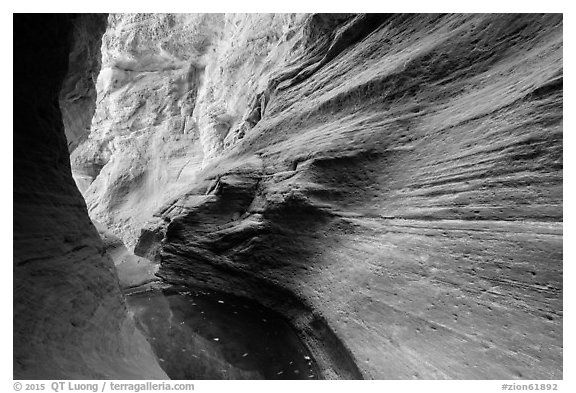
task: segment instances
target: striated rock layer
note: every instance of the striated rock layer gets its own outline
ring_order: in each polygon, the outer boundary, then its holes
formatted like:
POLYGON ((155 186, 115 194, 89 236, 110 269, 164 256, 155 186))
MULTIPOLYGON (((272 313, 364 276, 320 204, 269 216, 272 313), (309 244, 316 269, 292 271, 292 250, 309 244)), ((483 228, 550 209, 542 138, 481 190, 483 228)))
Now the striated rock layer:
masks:
POLYGON ((132 248, 135 244, 142 226, 163 203, 186 190, 195 180, 197 174, 208 162, 221 154, 225 145, 242 136, 260 117, 262 97, 255 95, 266 89, 267 76, 284 63, 291 53, 304 51, 293 48, 286 40, 302 22, 303 15, 284 15, 162 14, 144 15, 122 14, 111 16, 102 44, 102 69, 97 82, 98 100, 90 134, 72 153, 71 159, 74 176, 88 203, 91 217, 105 225, 119 236, 132 248))
POLYGON ((86 206, 72 179, 64 130, 58 103, 58 95, 66 73, 69 57, 79 62, 70 71, 63 86, 71 86, 69 79, 83 73, 83 64, 92 63, 88 57, 95 53, 106 22, 106 16, 71 16, 61 15, 15 15, 14 20, 14 228, 14 379, 149 379, 168 378, 158 365, 149 345, 128 314, 113 266, 95 229, 88 216, 86 206), (82 46, 91 48, 80 56, 74 50, 82 46))
POLYGON ((85 181, 84 191, 91 215, 111 229, 140 255, 162 262, 158 275, 170 282, 206 286, 250 297, 283 313, 296 326, 314 354, 325 378, 431 378, 562 379, 562 15, 112 15, 102 43, 103 68, 98 81, 98 102, 90 136, 72 152, 72 170, 85 181))

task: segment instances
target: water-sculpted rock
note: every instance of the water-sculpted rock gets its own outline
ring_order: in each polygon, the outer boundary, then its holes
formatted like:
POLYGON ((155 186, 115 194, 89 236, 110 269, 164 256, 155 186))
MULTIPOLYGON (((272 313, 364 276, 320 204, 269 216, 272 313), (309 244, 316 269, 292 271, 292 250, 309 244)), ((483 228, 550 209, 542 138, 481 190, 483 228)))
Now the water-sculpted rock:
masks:
POLYGON ((72 152, 73 171, 86 175, 88 166, 98 164, 84 193, 92 216, 124 239, 139 254, 162 262, 159 274, 170 282, 201 285, 253 298, 289 317, 312 349, 325 378, 562 378, 562 15, 179 15, 113 16, 104 37, 102 70, 98 84, 98 102, 90 136, 72 152))
MULTIPOLYGON (((84 52, 84 56, 91 56, 97 46, 106 21, 106 16, 18 15, 14 17, 14 323, 14 379, 151 379, 166 378, 166 374, 159 367, 149 345, 129 316, 119 288, 112 261, 104 254, 104 247, 88 216, 86 206, 72 179, 61 114, 58 105, 58 96, 67 68, 69 58, 79 60, 74 48, 86 46, 94 50, 84 52), (78 42, 88 37, 88 41, 78 42)), ((72 66, 69 78, 84 73, 80 65, 76 70, 72 66)), ((90 59, 83 59, 78 63, 91 63, 90 59)))
POLYGON ((102 69, 97 82, 98 101, 90 135, 71 154, 73 173, 86 198, 92 217, 108 227, 133 247, 143 225, 161 205, 189 188, 199 170, 223 151, 225 145, 242 136, 259 119, 262 98, 256 94, 265 90, 267 78, 261 77, 273 72, 293 48, 281 40, 295 24, 300 23, 304 16, 282 15, 228 15, 214 14, 192 15, 118 15, 110 17, 102 48, 102 69))

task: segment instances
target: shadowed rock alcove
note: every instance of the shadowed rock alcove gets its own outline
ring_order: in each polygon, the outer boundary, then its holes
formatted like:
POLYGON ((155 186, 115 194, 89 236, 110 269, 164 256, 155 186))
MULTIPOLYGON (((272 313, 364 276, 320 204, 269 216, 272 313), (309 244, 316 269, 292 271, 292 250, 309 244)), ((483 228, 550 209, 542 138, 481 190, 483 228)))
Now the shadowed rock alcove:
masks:
POLYGON ((562 379, 562 195, 563 15, 423 14, 84 14, 80 15, 14 15, 14 378, 23 379, 203 379, 562 379))

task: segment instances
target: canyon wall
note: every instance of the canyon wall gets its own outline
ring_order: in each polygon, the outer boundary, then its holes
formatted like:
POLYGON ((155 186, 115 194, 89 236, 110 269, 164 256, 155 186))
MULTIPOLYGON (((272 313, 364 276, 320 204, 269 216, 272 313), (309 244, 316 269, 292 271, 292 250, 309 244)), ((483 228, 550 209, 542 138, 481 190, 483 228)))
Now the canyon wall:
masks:
POLYGON ((90 133, 71 154, 73 174, 87 201, 92 218, 102 223, 133 247, 144 224, 163 203, 188 189, 201 169, 224 150, 224 146, 245 132, 256 113, 249 119, 250 113, 261 101, 255 94, 266 88, 264 75, 271 73, 293 48, 282 40, 295 24, 301 23, 303 16, 293 15, 154 14, 150 15, 121 14, 110 16, 108 28, 103 38, 102 53, 102 69, 97 82, 98 101, 90 133))
POLYGON ((86 198, 91 215, 123 239, 137 254, 162 262, 158 274, 167 281, 211 287, 252 298, 283 313, 297 327, 315 355, 325 378, 431 379, 435 378, 562 379, 562 182, 563 40, 562 15, 210 15, 112 15, 102 45, 102 70, 97 83, 98 101, 90 135, 72 152, 72 169, 86 198))
POLYGON ((71 42, 67 75, 63 81, 59 96, 60 106, 68 147, 71 152, 82 142, 86 139, 90 132, 90 128, 96 105, 96 81, 101 68, 101 52, 100 52, 102 37, 107 25, 105 16, 96 14, 84 14, 73 26, 73 35, 75 39, 71 42))
MULTIPOLYGON (((89 218, 85 203, 72 178, 67 144, 59 102, 61 87, 67 94, 77 90, 79 99, 85 93, 90 96, 90 73, 96 71, 92 64, 99 64, 99 41, 106 24, 107 15, 21 15, 14 15, 14 258, 13 374, 15 379, 155 379, 168 377, 159 367, 148 343, 137 329, 125 305, 111 259, 106 255, 103 244, 89 218)), ((73 111, 82 112, 92 104, 84 102, 72 110, 68 114, 77 119, 73 111)), ((78 125, 80 121, 66 124, 78 125)))

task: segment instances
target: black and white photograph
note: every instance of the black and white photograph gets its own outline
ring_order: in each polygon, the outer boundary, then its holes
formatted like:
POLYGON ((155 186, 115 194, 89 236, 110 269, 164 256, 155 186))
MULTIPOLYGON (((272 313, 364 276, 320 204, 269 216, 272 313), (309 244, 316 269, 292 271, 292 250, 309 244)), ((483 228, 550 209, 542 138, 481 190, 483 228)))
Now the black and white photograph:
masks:
MULTIPOLYGON (((137 12, 13 13, 12 128, 12 292, 12 335, 12 373, 5 391, 89 391, 90 385, 73 381, 94 381, 97 391, 130 390, 122 381, 172 381, 172 390, 210 392, 200 384, 207 380, 306 380, 292 390, 312 391, 323 385, 315 380, 505 381, 485 391, 522 390, 560 391, 570 371, 564 367, 564 332, 563 163, 563 12, 509 12, 387 13, 385 2, 374 12, 319 12, 204 12, 191 2, 180 12, 137 12)), ((139 391, 154 391, 151 382, 139 391)))

